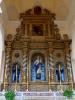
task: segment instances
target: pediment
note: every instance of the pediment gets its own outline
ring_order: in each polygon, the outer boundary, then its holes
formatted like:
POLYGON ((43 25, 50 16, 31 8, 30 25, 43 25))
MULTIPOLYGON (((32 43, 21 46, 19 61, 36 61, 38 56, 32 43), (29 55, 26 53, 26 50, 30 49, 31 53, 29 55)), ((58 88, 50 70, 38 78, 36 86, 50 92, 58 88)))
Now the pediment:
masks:
POLYGON ((35 16, 45 16, 43 15, 48 16, 46 15, 50 16, 49 15, 53 17, 54 19, 55 17, 55 13, 53 13, 47 9, 45 8, 40 7, 42 6, 36 6, 31 9, 29 9, 23 13, 20 14, 20 18, 21 18, 25 16, 29 16, 27 15, 32 16, 30 15, 35 16))
POLYGON ((50 11, 47 9, 43 8, 39 6, 36 6, 31 9, 29 9, 23 13, 20 14, 20 19, 21 23, 20 25, 16 30, 16 35, 15 35, 13 40, 14 42, 12 43, 17 43, 26 41, 27 43, 28 41, 35 42, 45 42, 54 41, 58 41, 58 43, 61 42, 68 41, 69 39, 67 34, 65 34, 62 38, 60 31, 61 30, 57 27, 59 26, 54 23, 55 19, 55 14, 50 11))

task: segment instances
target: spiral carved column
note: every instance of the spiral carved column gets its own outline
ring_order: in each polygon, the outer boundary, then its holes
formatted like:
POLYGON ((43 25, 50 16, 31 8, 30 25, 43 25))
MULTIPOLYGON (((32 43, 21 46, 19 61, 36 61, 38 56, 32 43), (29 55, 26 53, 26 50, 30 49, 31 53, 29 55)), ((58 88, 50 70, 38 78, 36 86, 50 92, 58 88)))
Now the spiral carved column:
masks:
POLYGON ((54 81, 54 63, 53 56, 53 52, 52 43, 49 43, 49 65, 48 63, 49 67, 49 89, 51 89, 51 85, 50 87, 51 83, 55 82, 54 81))
POLYGON ((68 52, 66 55, 67 64, 68 72, 70 72, 69 75, 69 81, 72 81, 72 74, 71 70, 72 72, 71 62, 71 58, 68 52))
POLYGON ((49 56, 49 60, 50 72, 50 81, 53 82, 54 82, 54 62, 53 57, 53 53, 54 52, 50 51, 49 56))
POLYGON ((6 42, 7 46, 6 44, 5 52, 5 56, 6 54, 5 59, 5 68, 4 81, 4 89, 7 89, 8 88, 8 84, 10 80, 10 73, 11 61, 11 46, 12 40, 10 35, 8 35, 8 37, 6 38, 8 38, 6 42))
POLYGON ((66 52, 66 62, 68 74, 68 80, 71 85, 70 88, 74 89, 73 88, 73 84, 72 73, 72 69, 71 60, 70 49, 67 43, 66 44, 66 50, 65 48, 66 52))
POLYGON ((25 85, 28 90, 28 54, 27 43, 25 41, 23 48, 23 61, 22 74, 22 81, 25 85))
POLYGON ((28 60, 27 55, 27 49, 26 51, 24 47, 23 52, 23 69, 22 70, 23 78, 22 82, 26 83, 27 79, 27 64, 28 60))

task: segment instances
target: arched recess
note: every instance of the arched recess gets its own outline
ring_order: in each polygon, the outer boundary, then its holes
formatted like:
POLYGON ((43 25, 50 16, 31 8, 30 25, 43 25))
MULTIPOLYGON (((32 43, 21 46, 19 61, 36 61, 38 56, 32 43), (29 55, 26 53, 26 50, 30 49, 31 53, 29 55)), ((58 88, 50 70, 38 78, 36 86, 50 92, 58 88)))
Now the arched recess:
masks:
POLYGON ((18 62, 16 62, 12 64, 11 73, 11 81, 14 83, 20 83, 21 81, 21 77, 22 79, 21 74, 21 64, 18 62))
POLYGON ((64 82, 65 80, 65 75, 64 66, 63 62, 56 62, 55 69, 55 74, 56 78, 55 76, 56 80, 56 81, 61 82, 59 81, 64 82))
POLYGON ((45 62, 45 58, 43 54, 41 53, 34 53, 31 58, 31 81, 45 81, 46 79, 46 73, 45 62))

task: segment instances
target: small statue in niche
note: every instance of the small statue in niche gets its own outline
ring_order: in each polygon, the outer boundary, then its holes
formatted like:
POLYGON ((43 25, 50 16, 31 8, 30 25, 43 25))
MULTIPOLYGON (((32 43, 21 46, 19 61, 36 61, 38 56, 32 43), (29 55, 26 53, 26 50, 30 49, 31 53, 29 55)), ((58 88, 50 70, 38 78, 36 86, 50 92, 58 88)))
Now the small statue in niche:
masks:
POLYGON ((13 64, 12 69, 12 82, 20 82, 21 78, 21 74, 20 65, 18 63, 14 63, 16 64, 13 64))
POLYGON ((16 67, 17 66, 13 65, 12 70, 12 82, 16 82, 16 67))
POLYGON ((62 67, 61 70, 61 81, 64 81, 65 80, 64 73, 64 67, 62 67))
POLYGON ((43 36, 43 29, 42 25, 34 25, 32 26, 32 30, 33 34, 32 32, 33 36, 43 36))
POLYGON ((61 64, 59 62, 56 66, 56 80, 59 81, 64 81, 65 79, 64 70, 64 66, 61 64))
POLYGON ((56 25, 54 25, 55 32, 55 36, 57 40, 60 40, 61 39, 61 35, 60 35, 58 26, 56 25))
POLYGON ((45 74, 46 76, 45 71, 45 65, 42 57, 38 55, 36 56, 35 57, 32 61, 32 81, 41 80, 41 81, 45 81, 46 77, 45 74))
POLYGON ((42 60, 41 59, 38 55, 35 61, 34 60, 34 65, 36 68, 36 79, 41 79, 41 71, 42 73, 41 68, 42 60))
POLYGON ((56 67, 56 80, 60 81, 60 74, 59 69, 60 68, 56 67))

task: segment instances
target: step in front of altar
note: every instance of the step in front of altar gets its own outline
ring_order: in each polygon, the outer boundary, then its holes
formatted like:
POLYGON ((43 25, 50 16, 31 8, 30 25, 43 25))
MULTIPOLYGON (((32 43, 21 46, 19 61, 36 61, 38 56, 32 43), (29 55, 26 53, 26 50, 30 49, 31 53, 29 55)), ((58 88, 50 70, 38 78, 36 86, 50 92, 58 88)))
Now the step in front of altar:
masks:
MULTIPOLYGON (((59 92, 16 92, 15 95, 16 93, 15 100, 66 100, 66 97, 63 96, 63 93, 59 92)), ((0 100, 6 100, 4 94, 6 93, 4 92, 0 92, 0 100)), ((74 96, 71 100, 75 100, 74 96)))
MULTIPOLYGON (((38 100, 38 99, 42 100, 46 100, 50 99, 53 100, 55 96, 56 95, 60 95, 60 99, 62 95, 61 93, 57 94, 59 93, 56 94, 48 92, 26 92, 24 93, 19 95, 19 93, 15 94, 18 96, 16 97, 21 96, 22 96, 23 99, 27 100, 31 99, 29 100, 33 99, 31 100, 38 100)), ((63 96, 63 98, 64 98, 64 97, 63 96)), ((17 97, 17 99, 18 99, 18 98, 17 97)), ((61 100, 62 100, 62 99, 61 98, 61 100)))

